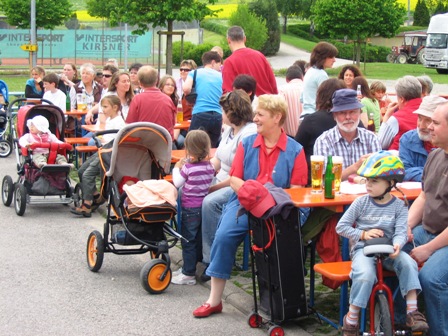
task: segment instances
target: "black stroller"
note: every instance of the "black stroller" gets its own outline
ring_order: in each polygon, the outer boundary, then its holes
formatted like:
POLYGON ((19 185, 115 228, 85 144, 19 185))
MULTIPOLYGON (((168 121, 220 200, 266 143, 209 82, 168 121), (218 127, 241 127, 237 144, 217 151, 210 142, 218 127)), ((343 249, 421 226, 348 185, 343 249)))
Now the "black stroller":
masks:
POLYGON ((170 171, 172 138, 166 129, 153 123, 142 122, 129 124, 119 131, 114 141, 100 148, 98 152, 103 175, 101 190, 102 196, 108 200, 107 215, 103 233, 96 231, 90 233, 87 243, 87 263, 90 270, 96 272, 101 268, 104 254, 110 252, 118 255, 141 254, 149 252, 152 259, 143 266, 140 275, 142 285, 147 292, 154 294, 162 293, 169 285, 172 277, 170 266, 169 248, 173 247, 181 237, 170 225, 175 224, 176 205, 168 202, 159 203, 138 208, 130 206, 130 195, 120 189, 120 184, 124 178, 130 177, 142 184, 151 181, 158 180, 169 185, 167 189, 174 188, 171 199, 177 200, 177 192, 175 188, 168 182, 160 179, 170 171))
MULTIPOLYGON (((3 178, 2 185, 2 201, 5 206, 10 206, 14 197, 14 204, 17 215, 22 216, 25 212, 27 204, 71 204, 74 200, 74 189, 71 185, 69 174, 71 167, 68 165, 55 164, 56 155, 60 154, 67 157, 67 151, 72 150, 72 146, 67 143, 38 143, 32 144, 30 148, 19 148, 18 139, 23 135, 29 132, 27 121, 38 115, 45 117, 49 122, 49 129, 59 140, 64 141, 64 137, 65 121, 64 114, 59 107, 52 105, 42 105, 41 102, 50 102, 42 100, 38 100, 36 105, 25 105, 19 108, 17 115, 17 132, 14 124, 10 124, 11 133, 17 160, 18 180, 14 183, 12 178, 8 174, 3 178), (48 164, 40 168, 36 167, 32 161, 33 150, 37 148, 49 148, 48 164)), ((26 99, 18 99, 11 103, 8 109, 8 114, 13 104, 25 102, 26 99)))
POLYGON ((10 131, 9 122, 11 118, 7 115, 9 101, 8 100, 8 94, 9 96, 8 88, 6 84, 7 83, 0 79, 0 157, 6 157, 10 155, 12 151, 12 137, 10 131))

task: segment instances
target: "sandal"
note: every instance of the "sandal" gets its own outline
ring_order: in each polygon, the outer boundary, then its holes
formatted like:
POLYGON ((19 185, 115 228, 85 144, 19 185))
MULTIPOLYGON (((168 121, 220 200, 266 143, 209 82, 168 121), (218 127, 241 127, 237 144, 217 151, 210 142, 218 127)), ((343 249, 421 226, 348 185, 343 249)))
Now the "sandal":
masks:
POLYGON ((92 206, 88 204, 84 203, 83 203, 81 207, 77 207, 73 208, 70 209, 70 212, 77 215, 87 217, 91 217, 92 215, 92 206))

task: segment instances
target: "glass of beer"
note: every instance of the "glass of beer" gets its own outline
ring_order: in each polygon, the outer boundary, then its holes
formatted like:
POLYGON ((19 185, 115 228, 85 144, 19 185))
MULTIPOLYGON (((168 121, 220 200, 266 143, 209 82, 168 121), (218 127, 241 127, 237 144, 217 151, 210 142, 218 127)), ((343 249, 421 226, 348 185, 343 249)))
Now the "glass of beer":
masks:
POLYGON ((177 107, 177 123, 179 123, 183 122, 183 111, 182 106, 180 103, 177 107))
POLYGON ((333 163, 333 172, 335 177, 334 180, 334 190, 335 194, 340 194, 340 188, 342 172, 343 158, 342 156, 334 156, 332 157, 333 163))
POLYGON ((324 156, 318 155, 311 155, 310 159, 311 163, 310 162, 311 168, 311 177, 312 193, 322 193, 323 173, 324 163, 325 159, 324 156))
POLYGON ((77 94, 77 107, 78 111, 82 111, 86 109, 87 107, 87 105, 82 94, 77 94))

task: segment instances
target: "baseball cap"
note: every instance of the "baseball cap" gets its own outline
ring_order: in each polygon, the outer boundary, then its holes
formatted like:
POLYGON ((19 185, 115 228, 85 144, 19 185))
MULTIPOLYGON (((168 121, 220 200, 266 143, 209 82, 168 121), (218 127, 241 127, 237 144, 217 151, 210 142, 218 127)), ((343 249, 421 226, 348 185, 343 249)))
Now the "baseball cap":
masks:
POLYGON ((360 103, 357 97, 357 91, 350 89, 342 89, 335 91, 332 97, 332 101, 333 107, 329 112, 336 112, 352 110, 362 108, 364 105, 360 103))
POLYGON ((445 99, 439 96, 433 95, 429 95, 431 96, 425 96, 422 100, 422 102, 417 110, 416 110, 412 113, 425 116, 431 118, 434 112, 438 105, 448 102, 448 100, 445 99))
POLYGON ((253 215, 259 218, 275 205, 276 203, 274 199, 266 187, 259 182, 255 180, 246 180, 238 192, 238 198, 242 206, 253 215))

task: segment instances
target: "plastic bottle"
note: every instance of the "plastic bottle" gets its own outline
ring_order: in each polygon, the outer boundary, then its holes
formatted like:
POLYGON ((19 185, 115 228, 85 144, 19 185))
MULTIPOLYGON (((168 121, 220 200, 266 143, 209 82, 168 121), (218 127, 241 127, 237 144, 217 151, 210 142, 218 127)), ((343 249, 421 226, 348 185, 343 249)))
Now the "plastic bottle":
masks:
POLYGON ((358 96, 359 100, 362 95, 361 86, 359 83, 357 86, 357 98, 358 96))
POLYGON ((325 198, 331 199, 335 197, 334 187, 334 183, 335 177, 333 171, 333 167, 332 156, 328 156, 327 161, 326 169, 324 177, 325 188, 324 195, 325 198))
POLYGON ((71 103, 70 94, 69 90, 66 94, 66 111, 71 111, 71 103))
POLYGON ((368 123, 368 127, 367 127, 369 131, 371 131, 375 133, 375 131, 374 116, 372 112, 369 113, 368 123))

